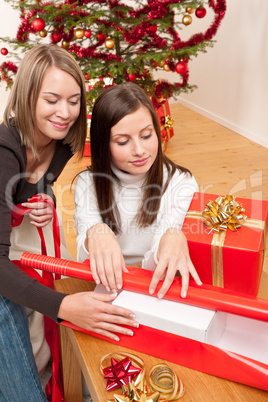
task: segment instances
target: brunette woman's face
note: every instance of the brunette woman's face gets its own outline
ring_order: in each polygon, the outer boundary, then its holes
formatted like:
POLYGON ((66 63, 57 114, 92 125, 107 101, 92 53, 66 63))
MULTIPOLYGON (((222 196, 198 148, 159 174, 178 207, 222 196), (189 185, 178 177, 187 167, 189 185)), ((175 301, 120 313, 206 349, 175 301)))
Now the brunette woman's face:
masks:
POLYGON ((157 157, 158 147, 158 139, 154 127, 150 112, 146 108, 141 106, 137 111, 127 115, 111 128, 110 145, 111 155, 113 164, 119 169, 131 174, 136 175, 148 172, 157 157))
POLYGON ((36 120, 37 126, 35 132, 36 141, 42 144, 51 141, 51 139, 57 140, 64 139, 68 133, 71 127, 75 122, 79 116, 81 103, 81 89, 76 81, 71 75, 56 67, 50 67, 45 74, 42 84, 36 107, 36 120))

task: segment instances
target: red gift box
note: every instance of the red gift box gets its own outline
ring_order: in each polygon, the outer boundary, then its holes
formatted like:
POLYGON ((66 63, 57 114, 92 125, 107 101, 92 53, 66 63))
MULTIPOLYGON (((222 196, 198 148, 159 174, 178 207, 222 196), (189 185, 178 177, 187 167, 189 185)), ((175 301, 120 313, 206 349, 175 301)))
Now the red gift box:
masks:
MULTIPOLYGON (((250 327, 244 333, 250 337, 251 343, 260 353, 263 357, 260 361, 235 352, 231 350, 191 339, 142 325, 137 329, 130 328, 135 334, 131 337, 120 334, 120 341, 114 341, 98 334, 86 331, 67 322, 61 324, 110 342, 122 346, 185 366, 196 370, 255 387, 268 391, 268 359, 265 346, 261 345, 259 334, 263 335, 263 340, 267 345, 268 332, 268 301, 250 296, 246 297, 236 292, 228 291, 208 285, 199 287, 192 282, 189 288, 187 298, 183 299, 179 296, 181 291, 181 278, 176 278, 165 296, 166 299, 227 313, 236 320, 236 314, 239 321, 244 318, 252 320, 250 327), (262 332, 258 329, 262 326, 262 332)), ((23 253, 21 261, 24 265, 82 279, 92 280, 89 261, 81 263, 27 253, 23 253)), ((123 273, 123 289, 140 293, 148 294, 149 286, 153 273, 149 271, 128 267, 129 273, 123 273)), ((156 290, 156 294, 162 284, 160 283, 156 290)), ((240 337, 237 343, 241 343, 240 337)))
POLYGON ((259 287, 263 264, 265 245, 265 237, 267 228, 268 216, 268 202, 264 201, 241 198, 236 197, 235 201, 242 205, 245 210, 245 214, 247 218, 241 228, 235 231, 227 230, 216 233, 206 228, 202 214, 208 201, 213 201, 219 196, 214 194, 195 193, 184 222, 182 230, 187 237, 190 255, 192 261, 203 283, 210 284, 227 289, 241 292, 252 295, 257 295, 259 287))
POLYGON ((174 132, 173 127, 174 121, 170 114, 170 110, 168 101, 166 99, 166 101, 162 103, 158 106, 155 108, 158 118, 160 124, 162 140, 162 144, 165 151, 167 143, 174 135, 174 132))
POLYGON ((91 118, 91 114, 90 112, 87 116, 87 136, 86 138, 84 151, 83 156, 88 157, 92 156, 91 155, 90 137, 90 132, 91 118))

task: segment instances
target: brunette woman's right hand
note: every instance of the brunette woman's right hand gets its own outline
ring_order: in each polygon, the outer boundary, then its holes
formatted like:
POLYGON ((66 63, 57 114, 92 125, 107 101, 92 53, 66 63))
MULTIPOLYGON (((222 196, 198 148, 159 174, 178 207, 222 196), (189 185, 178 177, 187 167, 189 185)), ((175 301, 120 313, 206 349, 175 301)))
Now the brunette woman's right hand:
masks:
POLYGON ((116 298, 116 294, 101 294, 94 292, 82 292, 77 294, 68 295, 62 300, 58 314, 58 318, 68 321, 89 331, 106 336, 107 337, 119 341, 119 337, 116 333, 132 336, 133 332, 128 328, 121 327, 124 325, 131 327, 138 328, 139 324, 134 320, 135 316, 130 310, 107 303, 112 301, 116 298))
POLYGON ((126 268, 124 258, 120 246, 116 237, 112 230, 108 226, 107 224, 99 223, 87 230, 87 234, 85 242, 85 246, 88 252, 90 263, 90 267, 93 278, 96 284, 102 283, 106 287, 107 291, 111 290, 116 293, 118 289, 122 289, 122 272, 128 272, 126 268))

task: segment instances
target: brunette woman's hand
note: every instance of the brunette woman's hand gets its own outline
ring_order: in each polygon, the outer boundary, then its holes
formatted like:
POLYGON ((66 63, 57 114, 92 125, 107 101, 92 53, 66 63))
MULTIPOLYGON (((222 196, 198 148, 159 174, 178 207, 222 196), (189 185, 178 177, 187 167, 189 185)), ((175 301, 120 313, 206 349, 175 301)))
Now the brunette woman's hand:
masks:
POLYGON ((91 273, 96 284, 102 283, 108 291, 112 290, 114 292, 122 288, 122 271, 127 272, 122 252, 120 246, 116 237, 112 230, 105 223, 99 223, 87 230, 87 234, 85 242, 85 246, 88 252, 89 256, 91 273))
MULTIPOLYGON (((53 218, 53 211, 52 206, 47 203, 41 200, 42 201, 28 203, 26 202, 22 204, 24 206, 31 209, 32 210, 28 214, 31 220, 31 224, 32 224, 37 227, 44 227, 50 223, 53 218)), ((42 193, 37 195, 41 195, 43 199, 48 199, 54 204, 53 200, 49 195, 45 194, 42 193)))
POLYGON ((85 329, 108 337, 115 340, 119 341, 119 337, 115 333, 123 334, 131 336, 133 335, 133 331, 128 328, 121 327, 124 325, 136 328, 139 326, 138 322, 134 320, 135 316, 131 311, 121 307, 107 303, 112 301, 116 298, 116 294, 101 294, 94 292, 82 292, 66 296, 63 300, 62 300, 58 314, 58 318, 69 321, 74 324, 85 329))
POLYGON ((160 241, 157 254, 158 263, 153 276, 149 289, 149 293, 153 294, 159 281, 163 279, 163 284, 158 293, 158 297, 162 298, 168 290, 174 279, 176 272, 179 271, 181 275, 182 279, 181 297, 186 298, 189 282, 189 276, 190 274, 198 285, 203 285, 193 265, 189 255, 187 241, 185 236, 179 229, 171 228, 165 232, 160 241))

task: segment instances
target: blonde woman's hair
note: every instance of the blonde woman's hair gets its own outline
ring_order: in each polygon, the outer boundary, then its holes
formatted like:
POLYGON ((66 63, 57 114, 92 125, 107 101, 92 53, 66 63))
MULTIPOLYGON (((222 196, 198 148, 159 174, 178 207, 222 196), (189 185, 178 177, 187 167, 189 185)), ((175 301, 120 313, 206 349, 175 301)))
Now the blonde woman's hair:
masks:
POLYGON ((27 146, 32 149, 34 154, 38 159, 38 154, 35 143, 34 136, 34 130, 36 126, 36 106, 44 77, 48 69, 52 66, 56 67, 72 76, 75 80, 81 89, 81 104, 80 113, 76 121, 70 129, 64 141, 70 145, 73 152, 82 156, 84 148, 87 130, 87 121, 86 92, 84 78, 80 68, 74 58, 68 51, 54 44, 46 44, 42 45, 37 45, 27 52, 21 62, 13 85, 10 94, 4 115, 4 122, 8 127, 15 125, 21 137, 22 144, 27 146))

